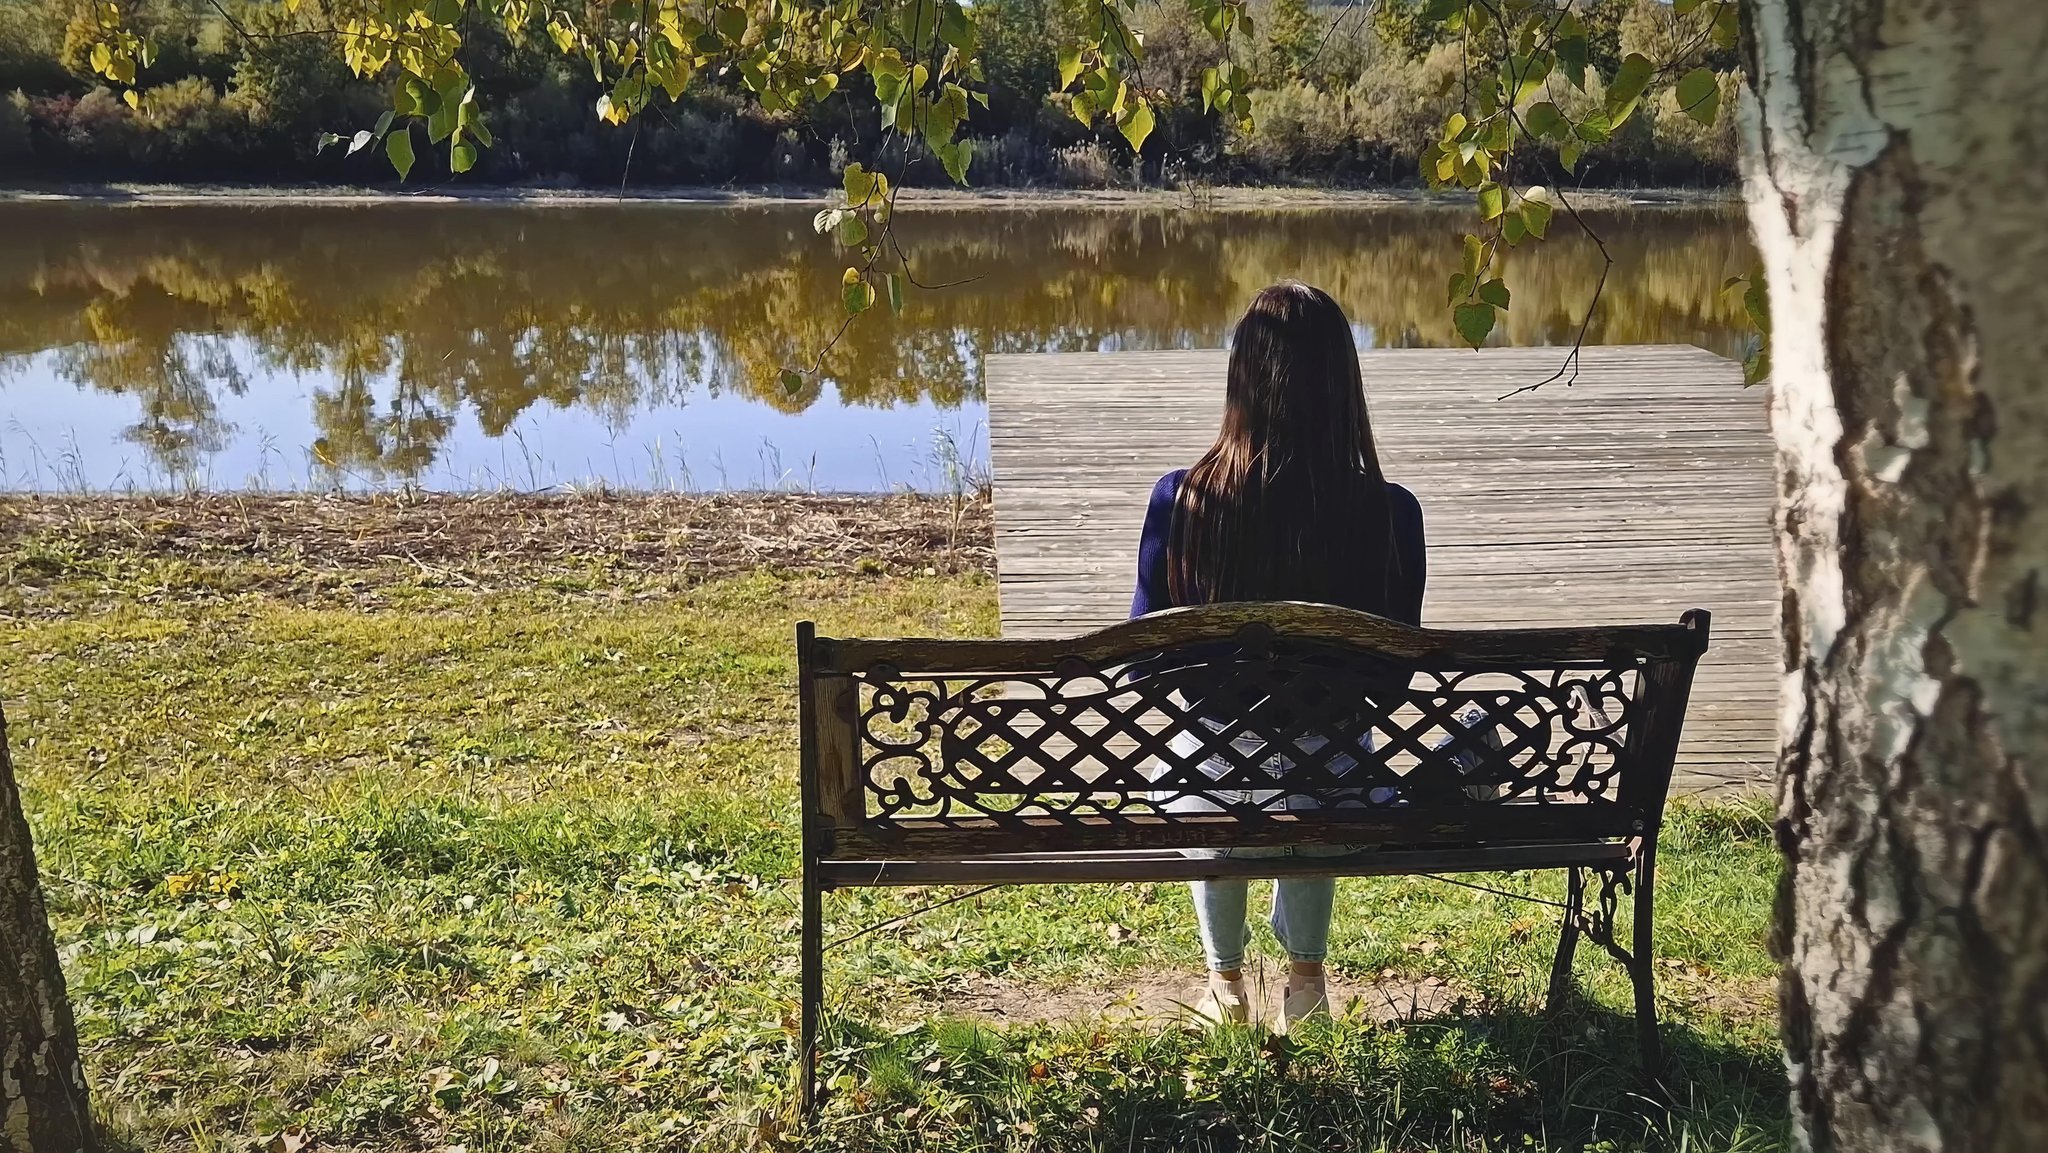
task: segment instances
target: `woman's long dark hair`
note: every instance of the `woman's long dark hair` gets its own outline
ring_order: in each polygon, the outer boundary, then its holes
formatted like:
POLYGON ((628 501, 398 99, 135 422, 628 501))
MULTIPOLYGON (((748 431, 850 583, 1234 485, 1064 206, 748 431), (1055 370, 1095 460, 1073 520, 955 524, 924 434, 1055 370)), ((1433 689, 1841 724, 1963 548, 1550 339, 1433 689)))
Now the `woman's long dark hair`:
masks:
POLYGON ((1343 604, 1384 612, 1395 566, 1389 495, 1376 453, 1352 330, 1338 303, 1318 289, 1290 280, 1260 291, 1235 329, 1222 428, 1214 445, 1189 472, 1180 488, 1167 549, 1169 591, 1177 603, 1290 600, 1343 604), (1358 603, 1362 591, 1380 603, 1358 603))

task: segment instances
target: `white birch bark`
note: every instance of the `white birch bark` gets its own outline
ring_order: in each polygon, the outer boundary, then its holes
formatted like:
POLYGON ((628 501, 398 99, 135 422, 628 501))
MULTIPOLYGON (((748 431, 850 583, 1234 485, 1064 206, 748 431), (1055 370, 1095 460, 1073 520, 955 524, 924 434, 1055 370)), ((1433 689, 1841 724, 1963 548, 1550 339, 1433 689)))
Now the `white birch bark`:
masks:
POLYGON ((1795 1117, 1804 1147, 1823 1151, 2048 1150, 2048 510, 2048 30, 2044 0, 1751 0, 1744 15, 1749 92, 1742 103, 1746 197, 1773 296, 1773 422, 1779 454, 1785 654, 1778 834, 1788 862, 1775 939, 1785 966, 1781 996, 1795 1117))

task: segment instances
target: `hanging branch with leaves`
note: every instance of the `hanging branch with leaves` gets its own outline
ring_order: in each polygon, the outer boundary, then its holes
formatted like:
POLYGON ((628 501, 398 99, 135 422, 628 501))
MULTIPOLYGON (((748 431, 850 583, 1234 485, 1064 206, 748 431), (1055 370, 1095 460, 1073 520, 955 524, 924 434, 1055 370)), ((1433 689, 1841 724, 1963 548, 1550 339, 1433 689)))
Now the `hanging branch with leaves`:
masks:
MULTIPOLYGON (((243 35, 326 35, 356 76, 385 83, 392 102, 371 127, 322 136, 321 147, 345 145, 350 154, 379 145, 402 181, 412 175, 420 144, 445 149, 450 173, 466 173, 494 142, 462 49, 486 23, 518 43, 540 38, 587 68, 601 89, 593 115, 618 126, 681 98, 702 75, 730 78, 770 113, 791 112, 832 99, 860 80, 872 90, 884 143, 877 169, 850 163, 843 173, 841 202, 817 214, 815 227, 850 253, 839 302, 848 323, 884 300, 897 312, 915 278, 893 233, 896 197, 914 153, 930 155, 956 185, 968 183, 974 145, 964 134, 975 106, 987 107, 975 22, 962 0, 626 0, 555 4, 532 0, 280 0, 261 34, 230 18, 243 35)), ((1422 154, 1421 173, 1432 188, 1469 190, 1477 207, 1477 226, 1465 236, 1446 294, 1459 337, 1477 348, 1513 301, 1503 262, 1508 249, 1544 238, 1560 210, 1598 244, 1564 187, 1588 151, 1600 147, 1667 86, 1685 115, 1710 126, 1720 113, 1727 78, 1709 63, 1738 39, 1737 0, 1671 0, 1672 59, 1630 53, 1607 77, 1595 66, 1577 0, 1423 0, 1420 20, 1456 38, 1466 65, 1463 102, 1422 154), (1523 181, 1516 170, 1535 164, 1555 169, 1546 180, 1523 181)), ((1133 24, 1140 0, 1095 0, 1054 63, 1071 112, 1085 126, 1106 119, 1138 153, 1152 134, 1167 94, 1144 83, 1144 33, 1133 24)), ((1248 0, 1181 0, 1226 56, 1200 76, 1204 112, 1249 127, 1253 77, 1227 53, 1233 40, 1256 34, 1248 0)), ((134 105, 154 55, 150 40, 129 28, 121 0, 94 0, 91 64, 134 105)), ((1570 376, 1598 299, 1596 288, 1570 356, 1553 380, 1570 376)), ((809 367, 783 373, 793 391, 820 372, 822 349, 809 367)), ((1761 315, 1762 280, 1740 277, 1752 315, 1761 315)), ((1747 368, 1752 381, 1768 370, 1762 341, 1747 368)))

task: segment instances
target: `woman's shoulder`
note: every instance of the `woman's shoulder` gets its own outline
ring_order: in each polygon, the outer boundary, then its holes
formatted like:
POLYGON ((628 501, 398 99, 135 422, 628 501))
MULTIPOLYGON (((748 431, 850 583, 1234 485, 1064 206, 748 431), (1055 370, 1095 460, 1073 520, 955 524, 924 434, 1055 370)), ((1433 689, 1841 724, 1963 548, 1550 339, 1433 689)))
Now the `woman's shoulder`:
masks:
POLYGON ((1184 467, 1169 472, 1160 477, 1153 487, 1151 497, 1153 502, 1172 502, 1177 496, 1179 488, 1189 470, 1184 467))
POLYGON ((1392 507, 1398 513, 1412 513, 1419 516, 1421 509, 1419 501, 1412 491, 1399 483, 1388 481, 1386 485, 1392 507))

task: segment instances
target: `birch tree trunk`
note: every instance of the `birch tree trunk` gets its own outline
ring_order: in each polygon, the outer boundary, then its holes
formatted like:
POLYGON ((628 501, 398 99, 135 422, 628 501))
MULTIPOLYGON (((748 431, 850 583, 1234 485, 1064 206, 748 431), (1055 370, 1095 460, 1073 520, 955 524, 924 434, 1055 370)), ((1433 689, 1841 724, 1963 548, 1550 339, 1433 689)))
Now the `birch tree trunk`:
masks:
POLYGON ((34 856, 7 748, 4 715, 0 715, 0 1153, 67 1153, 97 1149, 72 1018, 38 880, 34 856))
POLYGON ((1776 925, 1784 1030, 1798 1131, 1813 1151, 2048 1150, 2048 530, 2048 46, 2045 0, 1750 0, 1745 35, 1750 94, 1743 102, 1746 198, 1771 287, 1785 641, 1778 835, 1788 863, 1776 925))

